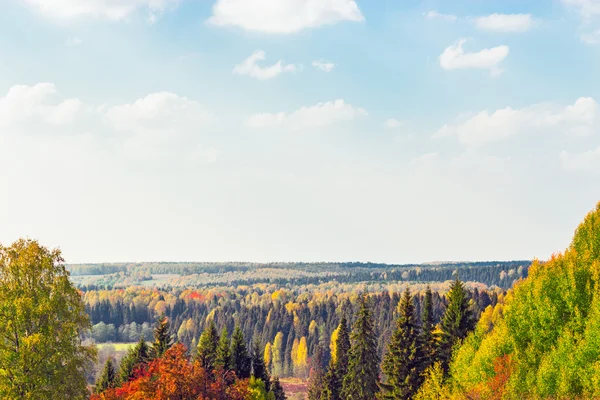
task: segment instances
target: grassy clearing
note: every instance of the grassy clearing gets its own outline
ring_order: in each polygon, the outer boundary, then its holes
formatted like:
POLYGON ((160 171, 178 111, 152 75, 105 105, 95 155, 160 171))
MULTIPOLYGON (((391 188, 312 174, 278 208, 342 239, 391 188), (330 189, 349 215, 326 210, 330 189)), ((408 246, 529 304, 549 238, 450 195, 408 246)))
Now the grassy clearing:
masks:
POLYGON ((136 345, 136 343, 101 343, 96 345, 98 349, 98 351, 112 349, 116 352, 125 352, 136 345))

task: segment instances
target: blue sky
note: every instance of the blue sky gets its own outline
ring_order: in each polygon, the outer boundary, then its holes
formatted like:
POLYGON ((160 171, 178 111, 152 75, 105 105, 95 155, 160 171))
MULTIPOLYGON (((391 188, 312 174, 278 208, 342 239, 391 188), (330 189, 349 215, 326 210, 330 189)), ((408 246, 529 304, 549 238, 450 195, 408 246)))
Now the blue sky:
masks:
POLYGON ((36 238, 49 246, 60 246, 69 262, 168 260, 329 261, 354 260, 398 263, 428 261, 544 258, 566 246, 578 222, 600 199, 600 79, 600 0, 517 1, 257 0, 7 0, 0 14, 0 177, 4 190, 0 202, 0 242, 6 244, 22 236, 36 238))

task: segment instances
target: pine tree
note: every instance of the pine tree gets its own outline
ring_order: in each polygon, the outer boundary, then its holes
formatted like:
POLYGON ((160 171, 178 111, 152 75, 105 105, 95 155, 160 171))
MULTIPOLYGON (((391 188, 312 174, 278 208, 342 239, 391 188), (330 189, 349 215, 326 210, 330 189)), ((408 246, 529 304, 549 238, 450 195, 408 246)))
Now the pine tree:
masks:
POLYGON ((275 400, 287 400, 287 397, 278 377, 273 378, 272 387, 272 393, 274 394, 275 400))
POLYGON ((475 326, 475 320, 469 304, 469 298, 462 282, 456 278, 452 284, 448 296, 448 303, 441 325, 442 333, 438 356, 446 374, 448 371, 448 367, 452 354, 453 346, 459 341, 465 338, 469 332, 473 330, 475 326))
POLYGON ((150 352, 151 354, 151 358, 159 358, 173 345, 171 334, 169 333, 170 327, 168 319, 166 316, 162 315, 157 322, 156 326, 154 330, 154 341, 150 352))
POLYGON ((388 379, 382 386, 385 392, 384 398, 391 399, 410 399, 418 390, 422 382, 423 362, 423 348, 414 308, 414 304, 408 288, 407 288, 400 302, 399 315, 394 332, 389 343, 382 366, 383 371, 388 379))
POLYGON ((423 345, 424 361, 423 370, 425 370, 435 362, 436 343, 434 333, 433 335, 434 328, 433 309, 432 294, 430 286, 428 284, 425 294, 421 319, 422 323, 421 330, 421 338, 423 345))
POLYGON ((215 364, 215 369, 221 369, 226 372, 232 368, 231 353, 231 345, 230 341, 226 327, 224 327, 220 337, 217 349, 215 364))
POLYGON ((348 373, 343 377, 342 392, 342 398, 349 400, 373 400, 379 391, 379 357, 377 351, 377 340, 368 299, 365 295, 361 295, 359 302, 359 310, 355 324, 352 331, 351 338, 352 345, 349 353, 348 362, 348 373))
POLYGON ((251 374, 251 362, 250 358, 242 331, 240 327, 236 325, 232 338, 231 350, 232 356, 232 365, 237 377, 241 379, 249 378, 251 374))
POLYGON ((142 337, 135 347, 131 348, 121 361, 118 375, 118 379, 121 384, 129 381, 133 376, 136 367, 142 363, 146 363, 149 359, 149 348, 147 344, 142 337))
POLYGON ((323 365, 324 351, 321 344, 319 344, 316 349, 310 363, 310 367, 308 385, 308 400, 325 400, 324 386, 325 384, 323 365))
POLYGON ((94 389, 95 393, 101 393, 110 388, 115 387, 117 382, 117 378, 115 366, 112 358, 108 358, 106 362, 103 370, 95 385, 94 389))
POLYGON ((211 321, 207 328, 201 334, 197 348, 196 357, 202 367, 209 373, 215 369, 216 365, 217 351, 219 343, 219 337, 214 323, 211 319, 211 321))
POLYGON ((266 368, 263 357, 263 352, 261 351, 260 344, 257 339, 253 342, 251 355, 252 375, 256 378, 262 380, 265 384, 266 390, 269 391, 270 389, 270 377, 266 368))
POLYGON ((348 366, 348 354, 351 347, 346 317, 342 317, 337 329, 335 335, 332 335, 331 353, 331 357, 327 372, 324 379, 323 400, 340 400, 343 378, 347 374, 348 366))

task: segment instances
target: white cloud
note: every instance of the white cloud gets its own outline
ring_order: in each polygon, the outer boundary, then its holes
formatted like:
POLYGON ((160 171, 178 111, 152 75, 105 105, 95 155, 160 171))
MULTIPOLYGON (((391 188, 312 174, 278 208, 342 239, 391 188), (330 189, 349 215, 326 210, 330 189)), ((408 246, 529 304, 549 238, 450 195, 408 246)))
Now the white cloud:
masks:
POLYGON ((533 19, 531 14, 499 14, 495 13, 487 16, 475 17, 474 22, 476 27, 481 30, 499 32, 527 32, 533 25, 533 19))
POLYGON ((176 133, 189 132, 200 128, 213 120, 213 116, 208 112, 198 102, 167 92, 160 92, 151 94, 132 103, 112 107, 107 110, 105 115, 110 124, 118 131, 123 131, 141 133, 176 133))
POLYGON ((443 14, 436 11, 434 9, 423 14, 427 20, 442 20, 448 22, 454 22, 458 19, 455 15, 447 14, 443 14))
POLYGON ((390 129, 395 129, 404 126, 404 121, 401 121, 394 118, 390 118, 386 120, 384 124, 384 127, 390 129))
POLYGON ((208 23, 218 26, 236 26, 245 30, 268 33, 287 34, 297 32, 307 28, 336 23, 342 21, 363 21, 364 17, 354 0, 217 0, 213 7, 213 15, 209 18, 208 23))
POLYGON ((72 47, 80 45, 84 42, 83 41, 81 38, 77 37, 70 37, 65 41, 65 45, 69 47, 72 47))
POLYGON ((258 62, 266 59, 266 53, 261 50, 257 50, 240 64, 236 65, 233 70, 233 73, 239 75, 246 75, 261 80, 265 80, 277 77, 279 75, 283 72, 295 72, 297 67, 293 64, 284 64, 282 60, 280 60, 276 63, 270 66, 262 67, 256 64, 258 62))
POLYGON ((328 126, 340 122, 354 120, 369 115, 364 109, 347 104, 342 98, 337 100, 303 107, 290 113, 265 113, 253 115, 246 121, 246 125, 253 128, 273 127, 278 126, 297 130, 302 129, 318 128, 328 126))
POLYGON ((563 167, 568 170, 577 171, 589 172, 597 174, 600 174, 600 146, 596 149, 580 153, 573 153, 565 151, 561 152, 560 157, 563 167))
POLYGON ((489 69, 492 75, 496 76, 502 73, 502 69, 498 65, 509 55, 509 47, 504 45, 478 51, 479 52, 466 53, 463 46, 467 39, 462 39, 454 44, 446 48, 439 58, 441 67, 448 70, 457 69, 468 69, 472 68, 481 69, 489 69))
POLYGON ((562 3, 569 7, 575 8, 584 18, 588 19, 595 16, 600 15, 600 0, 562 0, 562 3))
POLYGON ((61 125, 69 123, 73 121, 81 110, 83 105, 81 101, 77 99, 68 99, 60 101, 52 101, 57 93, 55 85, 51 83, 39 83, 33 86, 21 85, 13 86, 4 97, 0 97, 0 132, 10 129, 15 129, 16 125, 36 123, 46 123, 56 125, 61 125))
POLYGON ((600 44, 600 29, 594 31, 585 33, 580 36, 581 41, 589 45, 595 45, 600 44))
POLYGON ((558 131, 574 135, 587 135, 591 133, 598 122, 598 115, 599 109, 598 104, 594 99, 587 97, 580 97, 574 104, 563 107, 557 107, 550 104, 539 104, 519 109, 508 107, 490 113, 486 110, 482 111, 459 123, 445 125, 434 134, 434 138, 450 136, 455 136, 464 144, 470 146, 478 146, 506 139, 513 136, 536 133, 547 134, 551 131, 558 131))
POLYGON ((335 64, 330 62, 327 62, 323 60, 319 60, 317 61, 313 61, 312 63, 313 67, 314 67, 321 70, 325 72, 330 72, 335 68, 335 64))
POLYGON ((148 19, 152 20, 170 8, 177 6, 180 0, 20 0, 25 4, 39 12, 43 16, 51 19, 64 21, 82 18, 100 18, 115 21, 122 20, 139 10, 146 10, 149 14, 148 19))

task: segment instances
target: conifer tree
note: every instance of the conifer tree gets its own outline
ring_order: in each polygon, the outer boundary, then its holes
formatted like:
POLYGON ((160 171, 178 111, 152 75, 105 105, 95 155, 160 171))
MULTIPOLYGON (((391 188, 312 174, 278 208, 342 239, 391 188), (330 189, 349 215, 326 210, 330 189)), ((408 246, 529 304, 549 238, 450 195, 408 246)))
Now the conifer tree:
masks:
POLYGON ((118 379, 121 384, 128 382, 133 376, 136 367, 142 363, 146 363, 149 359, 149 349, 147 344, 142 337, 135 347, 131 348, 121 361, 118 375, 118 379))
POLYGON ((430 286, 428 284, 425 294, 421 319, 422 323, 421 330, 421 337, 423 345, 424 361, 424 370, 435 362, 436 344, 435 337, 433 333, 434 327, 432 293, 430 286))
POLYGON ((267 370, 263 357, 263 352, 261 351, 260 344, 258 340, 254 340, 252 347, 251 356, 252 372, 252 376, 263 381, 265 384, 266 390, 269 391, 270 389, 270 377, 267 370))
POLYGON ((310 363, 308 386, 308 400, 324 400, 325 396, 324 389, 325 380, 323 366, 324 351, 321 344, 319 344, 316 349, 310 363))
POLYGON ((232 366, 238 378, 243 379, 249 378, 251 374, 251 362, 250 358, 242 331, 240 327, 236 325, 232 338, 231 350, 232 356, 232 366))
POLYGON ((275 400, 287 400, 287 397, 283 388, 280 382, 279 377, 275 377, 273 380, 272 384, 272 388, 271 390, 274 395, 275 400))
POLYGON ((95 393, 101 393, 108 389, 116 386, 117 382, 117 376, 115 367, 114 362, 112 358, 108 358, 105 364, 104 368, 95 385, 94 389, 95 393))
POLYGON ((217 350, 215 364, 215 369, 221 369, 226 372, 232 368, 231 353, 231 345, 230 341, 226 327, 224 327, 221 334, 218 345, 217 350))
POLYGON ((342 398, 349 400, 374 400, 379 391, 379 358, 377 350, 377 340, 368 299, 366 295, 361 295, 359 302, 359 311, 352 331, 351 338, 352 345, 349 353, 348 362, 348 373, 343 377, 342 392, 342 398))
POLYGON ((441 325, 442 331, 438 357, 439 357, 443 370, 447 373, 450 360, 451 359, 453 346, 459 341, 465 338, 469 332, 473 330, 475 326, 475 320, 469 304, 469 298, 462 282, 456 278, 452 284, 448 296, 448 303, 441 325))
POLYGON ((217 356, 217 350, 219 343, 219 337, 214 323, 211 319, 211 321, 207 328, 201 334, 197 348, 196 357, 202 367, 209 373, 214 370, 217 356))
POLYGON ((383 371, 387 378, 386 383, 381 385, 385 392, 383 397, 389 399, 410 399, 418 390, 422 382, 423 362, 423 348, 414 308, 414 304, 408 288, 407 288, 402 297, 399 309, 399 316, 396 324, 396 328, 389 342, 382 366, 383 371))
POLYGON ((171 335, 169 331, 170 330, 170 326, 167 316, 162 315, 157 322, 156 326, 154 330, 154 341, 150 352, 151 354, 151 358, 159 358, 171 347, 173 343, 171 335))
POLYGON ((351 345, 349 335, 346 318, 343 316, 332 338, 331 351, 331 357, 327 372, 324 379, 323 400, 340 400, 343 378, 347 374, 348 366, 348 356, 351 345))

